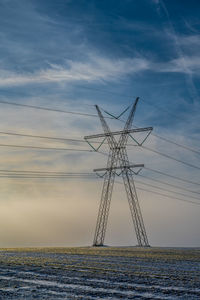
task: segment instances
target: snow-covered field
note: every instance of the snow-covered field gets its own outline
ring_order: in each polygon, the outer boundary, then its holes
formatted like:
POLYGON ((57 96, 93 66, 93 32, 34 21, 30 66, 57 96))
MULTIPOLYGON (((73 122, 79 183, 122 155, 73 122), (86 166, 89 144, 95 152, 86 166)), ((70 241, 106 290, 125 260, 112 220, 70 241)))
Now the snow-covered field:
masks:
POLYGON ((117 248, 107 247, 105 248, 48 248, 0 249, 0 299, 113 299, 200 299, 200 249, 150 248, 146 249, 132 248, 117 248))

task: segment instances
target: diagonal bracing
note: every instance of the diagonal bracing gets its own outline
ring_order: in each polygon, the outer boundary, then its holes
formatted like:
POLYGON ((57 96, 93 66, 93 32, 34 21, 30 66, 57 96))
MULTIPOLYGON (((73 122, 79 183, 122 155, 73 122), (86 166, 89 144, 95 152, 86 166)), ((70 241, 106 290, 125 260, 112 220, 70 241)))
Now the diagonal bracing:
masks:
MULTIPOLYGON (((134 168, 143 167, 143 165, 130 165, 126 148, 127 142, 131 132, 134 132, 134 129, 131 129, 136 108, 139 98, 136 99, 131 108, 131 110, 123 130, 116 132, 112 132, 104 118, 100 109, 97 105, 95 106, 97 110, 104 132, 104 133, 85 137, 85 140, 92 146, 88 140, 100 137, 104 138, 102 144, 107 141, 109 148, 109 154, 106 168, 97 169, 93 171, 105 171, 102 191, 99 209, 94 237, 93 246, 103 246, 104 242, 108 218, 114 182, 116 174, 116 170, 120 168, 127 196, 137 240, 139 246, 148 247, 149 245, 141 211, 133 178, 134 168), (118 141, 116 140, 115 135, 120 135, 118 141)), ((152 131, 152 126, 147 128, 137 128, 137 132, 147 131, 148 133, 152 131)))

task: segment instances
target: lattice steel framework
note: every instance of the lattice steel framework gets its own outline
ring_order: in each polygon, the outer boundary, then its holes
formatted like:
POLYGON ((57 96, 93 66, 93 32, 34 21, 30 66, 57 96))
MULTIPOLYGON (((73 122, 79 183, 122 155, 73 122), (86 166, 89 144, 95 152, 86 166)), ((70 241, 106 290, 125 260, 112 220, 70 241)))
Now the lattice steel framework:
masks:
MULTIPOLYGON (((139 98, 136 99, 131 108, 128 118, 122 131, 111 132, 111 131, 100 109, 97 105, 95 106, 103 128, 104 133, 84 137, 87 142, 97 151, 106 140, 109 147, 109 154, 106 168, 97 169, 93 170, 96 172, 105 171, 104 175, 104 179, 99 209, 94 237, 93 246, 103 246, 105 237, 110 206, 114 182, 116 174, 122 176, 127 196, 138 243, 138 246, 144 247, 148 247, 149 244, 140 207, 133 178, 133 174, 138 174, 134 170, 135 167, 140 169, 145 165, 139 164, 135 165, 129 163, 126 147, 129 136, 139 145, 142 145, 152 130, 152 127, 131 129, 136 108, 139 98), (142 143, 138 143, 136 139, 132 137, 131 133, 137 132, 141 132, 146 130, 147 134, 142 142, 142 143), (102 144, 95 149, 89 140, 94 139, 99 137, 103 138, 102 144), (115 135, 121 136, 116 141, 115 135), (120 169, 120 174, 116 173, 120 169)), ((126 109, 120 116, 127 110, 126 109)), ((120 118, 112 116, 115 118, 120 118)))

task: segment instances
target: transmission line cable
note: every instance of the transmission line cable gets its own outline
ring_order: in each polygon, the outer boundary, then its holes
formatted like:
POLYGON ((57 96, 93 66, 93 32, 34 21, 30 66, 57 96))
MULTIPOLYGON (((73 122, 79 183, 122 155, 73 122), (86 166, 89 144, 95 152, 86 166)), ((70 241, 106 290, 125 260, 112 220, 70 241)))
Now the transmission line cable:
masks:
MULTIPOLYGON (((166 142, 173 144, 181 148, 185 149, 194 153, 200 155, 200 151, 199 151, 196 149, 194 149, 182 144, 180 144, 167 138, 161 136, 157 134, 151 132, 151 135, 166 142)), ((125 123, 125 120, 118 118, 116 118, 116 120, 120 121, 124 123, 125 123)), ((137 126, 132 126, 137 129, 138 128, 140 127, 137 126)), ((130 146, 130 145, 131 144, 127 145, 130 146)))
POLYGON ((17 132, 10 132, 0 131, 0 134, 15 136, 27 137, 34 138, 46 139, 55 140, 67 141, 76 142, 81 142, 86 143, 85 140, 72 138, 57 137, 49 136, 45 136, 30 134, 21 133, 17 132))
POLYGON ((172 199, 174 199, 185 202, 192 203, 198 205, 200 205, 200 203, 196 202, 191 200, 192 201, 183 199, 177 197, 166 195, 159 192, 157 192, 146 189, 138 187, 137 188, 137 189, 148 192, 156 194, 162 196, 172 199))
MULTIPOLYGON (((168 174, 164 172, 157 170, 144 166, 143 168, 150 171, 163 175, 165 175, 165 176, 173 178, 183 182, 190 183, 196 185, 200 185, 200 183, 188 180, 174 175, 168 174)), ((97 152, 105 156, 107 156, 109 155, 101 151, 99 151, 97 152)))
MULTIPOLYGON (((56 137, 45 136, 29 134, 18 133, 14 132, 10 132, 0 131, 0 134, 10 135, 17 136, 27 137, 36 138, 45 139, 65 141, 76 142, 86 143, 86 141, 84 140, 72 138, 56 137)), ((190 164, 177 159, 170 156, 166 154, 162 153, 161 152, 157 153, 158 151, 155 150, 148 147, 143 146, 141 146, 147 150, 154 152, 158 154, 177 161, 196 168, 199 168, 190 164)), ((199 151, 193 150, 192 149, 190 150, 197 153, 199 151)), ((135 146, 137 145, 129 144, 127 145, 130 146, 135 146)), ((93 143, 101 143, 96 141, 93 143)), ((165 139, 164 137, 163 139, 165 139)), ((0 145, 1 147, 1 143, 0 145)), ((54 150, 53 148, 52 150, 54 150)))
MULTIPOLYGON (((70 138, 58 137, 44 136, 29 134, 16 133, 6 132, 0 131, 0 134, 10 135, 26 137, 37 138, 55 140, 62 141, 77 142, 86 143, 86 141, 81 139, 70 138)), ((174 144, 178 146, 186 149, 195 153, 200 154, 198 151, 182 145, 178 144, 174 142, 161 137, 154 134, 154 136, 158 137, 159 138, 169 142, 170 143, 174 144)), ((174 158, 160 152, 159 154, 175 160, 178 160, 174 158)), ((92 142, 95 143, 100 144, 101 142, 96 141, 92 142)), ((128 144, 126 145, 131 146, 136 146, 138 145, 128 144)), ((153 151, 155 152, 156 150, 148 148, 148 150, 153 151)), ((179 160, 179 162, 184 162, 179 160)), ((145 148, 144 145, 143 147, 145 148)), ((106 142, 105 144, 107 144, 106 142)), ((146 148, 147 150, 147 147, 146 148)))
POLYGON ((197 150, 189 147, 185 145, 181 144, 178 143, 167 138, 161 136, 154 133, 155 134, 151 134, 157 138, 169 143, 173 144, 177 146, 192 152, 196 154, 200 155, 200 151, 197 150))
MULTIPOLYGON (((61 141, 78 142, 84 143, 87 144, 87 142, 85 140, 76 138, 69 138, 61 137, 47 136, 39 135, 29 134, 18 132, 12 132, 4 131, 0 131, 0 134, 15 136, 26 137, 34 138, 45 139, 56 140, 61 141)), ((101 142, 97 141, 93 141, 94 144, 101 144, 101 142)), ((138 146, 133 144, 132 144, 128 144, 128 146, 138 146)), ((103 143, 106 144, 107 144, 107 142, 103 143)))
POLYGON ((194 191, 183 187, 168 183, 168 182, 163 181, 149 177, 144 175, 138 174, 136 175, 146 179, 156 182, 169 186, 174 187, 174 188, 183 190, 191 193, 200 194, 200 192, 194 191))
MULTIPOLYGON (((21 104, 17 103, 4 101, 0 100, 0 103, 8 104, 13 105, 27 107, 37 109, 52 111, 67 113, 71 114, 75 114, 80 115, 97 117, 97 115, 91 114, 82 113, 78 112, 67 111, 63 110, 54 109, 38 106, 29 105, 25 104, 21 104)), ((145 149, 160 155, 173 160, 181 163, 194 168, 199 169, 200 169, 200 167, 196 166, 178 159, 163 153, 145 146, 140 146, 143 147, 145 149)), ((15 147, 11 145, 7 145, 0 144, 0 146, 15 147)), ((29 147, 27 146, 15 146, 16 147, 27 148, 29 147)), ((191 150, 196 153, 198 153, 199 152, 193 149, 191 149, 189 150, 191 150)), ((52 148, 52 150, 58 150, 60 149, 52 148)), ((183 145, 178 144, 181 148, 183 145)), ((183 147, 188 149, 190 148, 187 147, 185 146, 183 147)), ((108 117, 108 118, 113 119, 112 117, 108 117)), ((124 121, 120 119, 120 121, 124 122, 124 121)), ((172 143, 177 144, 179 143, 176 143, 172 142, 172 143)), ((47 138, 49 137, 45 137, 43 138, 47 138)), ((43 150, 47 150, 47 147, 46 149, 43 150)), ((54 138, 57 139, 59 138, 54 138)), ((44 148, 39 148, 42 149, 44 148)), ((167 140, 166 138, 165 140, 167 140)), ((34 148, 36 148, 35 146, 34 148)), ((48 149, 50 149, 49 147, 48 149)), ((62 150, 61 148, 60 150, 62 150)), ((66 148, 65 150, 67 150, 66 148)), ((77 151, 76 149, 75 151, 77 151)), ((79 151, 81 151, 80 149, 79 151)), ((158 135, 157 136, 158 138, 158 135)))
POLYGON ((0 178, 14 178, 19 179, 17 178, 28 179, 35 178, 35 179, 39 178, 40 179, 74 179, 78 178, 82 179, 86 178, 87 179, 95 179, 95 177, 87 176, 55 176, 57 175, 47 176, 31 175, 0 175, 0 178))
POLYGON ((142 148, 149 151, 157 154, 167 158, 178 162, 190 167, 200 170, 200 167, 189 163, 182 160, 178 159, 166 154, 151 148, 141 145, 142 148))
MULTIPOLYGON (((170 143, 182 148, 192 152, 196 154, 200 155, 200 151, 197 150, 189 147, 185 145, 181 144, 178 143, 167 138, 165 138, 157 134, 151 132, 151 135, 166 142, 170 143)), ((124 120, 119 117, 114 118, 113 116, 114 120, 115 119, 124 123, 125 123, 125 120, 124 120)), ((138 128, 140 127, 137 126, 132 126, 137 129, 138 128)), ((129 144, 128 146, 130 146, 129 144)), ((104 111, 105 113, 105 110, 104 111)))
POLYGON ((64 148, 48 147, 33 146, 25 145, 21 145, 5 144, 0 144, 0 147, 4 147, 19 148, 35 149, 44 150, 55 150, 68 151, 85 152, 91 152, 89 153, 94 152, 95 154, 95 151, 94 150, 82 149, 64 148))
MULTIPOLYGON (((0 100, 1 105, 2 104, 6 104, 16 106, 29 108, 34 109, 49 111, 63 113, 77 115, 93 117, 99 117, 95 114, 93 114, 78 112, 70 111, 58 109, 55 109, 47 107, 32 105, 19 103, 6 101, 0 100)), ((107 118, 112 119, 111 117, 107 117, 107 118)))
MULTIPOLYGON (((95 114, 91 114, 78 112, 62 110, 60 109, 56 109, 45 107, 33 105, 24 104, 20 103, 6 101, 0 100, 0 103, 5 104, 24 107, 35 109, 50 111, 57 112, 65 113, 70 114, 86 116, 93 117, 99 117, 95 114)), ((200 151, 196 150, 184 145, 178 143, 170 140, 171 139, 164 138, 156 134, 151 133, 153 134, 152 135, 158 138, 175 145, 183 148, 192 152, 200 155, 200 151)), ((114 119, 116 118, 110 117, 105 117, 110 119, 114 119)), ((123 120, 118 118, 118 120, 124 122, 123 120)), ((47 138, 49 137, 45 137, 43 138, 47 138)), ((142 99, 144 100, 145 99, 141 98, 142 99)), ((137 128, 136 125, 135 127, 137 128)), ((54 139, 56 139, 55 137, 54 139)), ((58 137, 57 139, 59 139, 58 137)))
MULTIPOLYGON (((28 175, 14 175, 10 174, 12 175, 0 175, 0 178, 4 178, 19 179, 60 179, 82 179, 99 179, 98 177, 84 176, 52 176, 54 175, 50 176, 28 175)), ((200 203, 184 199, 179 198, 177 197, 171 196, 154 191, 146 189, 139 187, 137 187, 138 190, 142 190, 143 191, 148 192, 166 197, 171 199, 175 199, 181 201, 190 203, 200 205, 200 203)), ((121 182, 117 181, 115 182, 122 184, 121 182)))
MULTIPOLYGON (((52 171, 46 171, 26 170, 14 170, 0 169, 0 176, 3 175, 10 175, 8 174, 15 175, 23 176, 26 174, 28 175, 51 176, 65 177, 70 176, 80 176, 94 178, 92 177, 96 178, 96 177, 93 173, 89 172, 72 172, 52 171)), ((146 176, 139 174, 137 176, 157 182, 170 186, 184 190, 188 192, 199 194, 200 194, 200 192, 197 192, 187 189, 171 184, 158 180, 150 178, 146 176)), ((151 186, 155 188, 162 189, 158 187, 151 185, 147 183, 140 182, 135 180, 135 182, 137 182, 151 186)), ((187 197, 189 196, 182 193, 178 193, 179 194, 187 197)), ((177 192, 168 190, 165 190, 173 193, 177 193, 177 192)), ((199 198, 194 198, 197 199, 199 198)))
POLYGON ((191 181, 177 176, 173 175, 157 170, 147 167, 144 166, 144 169, 160 174, 168 177, 173 178, 186 183, 190 183, 196 185, 200 185, 200 183, 198 182, 191 181))
POLYGON ((139 180, 134 180, 135 182, 141 184, 151 187, 158 189, 162 191, 164 191, 172 193, 186 197, 192 198, 195 199, 200 200, 200 198, 195 197, 193 196, 187 195, 183 193, 177 192, 167 189, 163 188, 153 185, 149 184, 150 183, 143 182, 139 180))
MULTIPOLYGON (((159 192, 154 191, 147 189, 142 188, 137 186, 137 190, 139 190, 143 191, 148 192, 162 196, 172 199, 175 199, 181 201, 190 203, 198 205, 200 205, 200 202, 196 202, 191 200, 188 200, 172 196, 171 196, 164 194, 163 194, 159 192)), ((123 184, 123 183, 119 181, 115 181, 118 182, 116 183, 123 184)))
POLYGON ((31 173, 52 174, 69 175, 91 175, 94 173, 88 172, 70 172, 54 171, 44 171, 28 170, 10 170, 0 169, 0 173, 4 172, 4 173, 8 172, 9 173, 31 173))

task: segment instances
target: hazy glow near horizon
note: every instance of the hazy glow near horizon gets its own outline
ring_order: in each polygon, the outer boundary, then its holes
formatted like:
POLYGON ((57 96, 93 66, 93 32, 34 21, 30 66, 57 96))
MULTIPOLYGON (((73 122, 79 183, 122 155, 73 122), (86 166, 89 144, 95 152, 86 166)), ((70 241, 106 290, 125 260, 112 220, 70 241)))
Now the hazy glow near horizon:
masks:
MULTIPOLYGON (((74 178, 62 179, 54 178, 19 178, 5 177, 5 170, 59 172, 91 172, 95 168, 100 168, 106 166, 106 156, 96 153, 84 152, 6 147, 7 144, 52 148, 90 149, 87 144, 74 141, 39 139, 26 136, 6 135, 1 132, 11 132, 34 135, 82 139, 86 135, 103 132, 98 118, 89 116, 70 114, 2 103, 7 102, 51 108, 57 110, 82 112, 84 114, 96 114, 94 105, 97 104, 109 112, 118 114, 134 101, 137 95, 140 99, 134 121, 136 126, 153 126, 155 134, 197 151, 192 151, 167 142, 151 135, 146 142, 146 146, 187 163, 179 162, 138 147, 127 147, 131 162, 142 163, 151 168, 198 183, 200 170, 199 141, 200 126, 199 121, 200 102, 199 91, 200 63, 200 24, 198 16, 200 4, 193 0, 189 2, 179 0, 169 3, 162 0, 143 1, 116 0, 71 1, 62 0, 58 2, 51 0, 2 0, 0 12, 1 61, 0 66, 0 153, 1 157, 0 178, 1 199, 0 204, 0 247, 33 246, 72 246, 91 245, 93 238, 102 185, 102 180, 74 178)), ((136 178, 136 185, 150 244, 161 246, 200 246, 200 205, 178 200, 179 198, 200 203, 200 195, 199 186, 188 182, 182 182, 144 169, 140 174, 148 177, 168 183, 168 186, 142 177, 136 178), (145 188, 173 197, 170 198, 144 191, 145 188), (156 187, 172 190, 170 192, 156 189, 156 187), (179 190, 171 185, 180 186, 179 190), (145 183, 156 186, 144 186, 145 183)), ((105 244, 116 245, 133 245, 137 243, 123 185, 116 183, 114 190, 105 244)), ((112 130, 121 130, 124 124, 117 121, 107 120, 112 130)), ((101 151, 108 151, 106 144, 101 151)))

